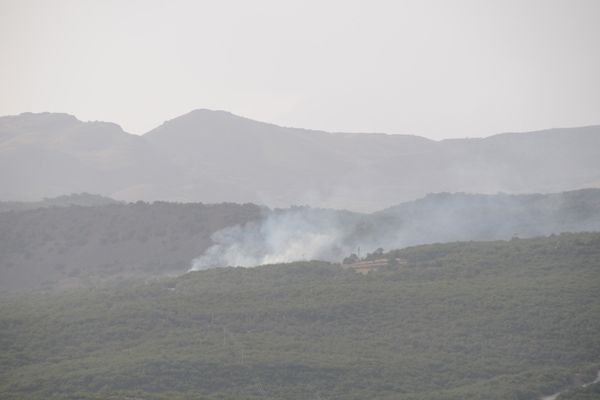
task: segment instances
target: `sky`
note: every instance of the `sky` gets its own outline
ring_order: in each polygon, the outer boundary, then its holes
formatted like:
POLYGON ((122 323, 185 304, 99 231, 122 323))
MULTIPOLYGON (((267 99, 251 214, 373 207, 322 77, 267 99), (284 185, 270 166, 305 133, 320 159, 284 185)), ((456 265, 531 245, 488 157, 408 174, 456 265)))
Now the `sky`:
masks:
POLYGON ((61 0, 0 0, 0 115, 47 111, 70 113, 83 120, 100 120, 118 123, 129 133, 142 134, 170 119, 199 108, 227 110, 235 114, 280 125, 334 131, 412 134, 438 139, 488 136, 497 133, 600 124, 600 0, 497 0, 340 1, 224 0, 203 1, 61 0))

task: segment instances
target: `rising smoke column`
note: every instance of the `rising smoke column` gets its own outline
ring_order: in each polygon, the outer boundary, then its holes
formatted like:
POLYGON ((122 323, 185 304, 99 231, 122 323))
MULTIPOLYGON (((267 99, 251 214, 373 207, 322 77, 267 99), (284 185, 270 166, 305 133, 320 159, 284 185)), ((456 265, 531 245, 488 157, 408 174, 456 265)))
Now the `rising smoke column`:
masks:
POLYGON ((274 211, 270 213, 262 220, 226 228, 215 233, 211 237, 214 245, 207 249, 203 255, 193 260, 191 270, 200 270, 223 266, 236 266, 249 267, 265 264, 282 263, 314 259, 338 261, 350 251, 345 241, 349 231, 348 221, 340 217, 339 212, 328 210, 318 210, 299 207, 289 209, 274 211))
POLYGON ((541 236, 563 232, 596 231, 600 229, 600 215, 598 204, 598 195, 593 192, 576 191, 549 195, 487 195, 459 193, 455 194, 446 193, 434 194, 369 215, 336 210, 313 209, 300 207, 267 212, 262 220, 227 228, 213 234, 212 239, 214 244, 201 256, 192 261, 191 271, 223 266, 236 266, 249 267, 265 264, 317 259, 328 261, 340 261, 360 247, 365 254, 377 248, 394 249, 428 243, 473 240, 508 240, 514 236, 525 237, 541 236))

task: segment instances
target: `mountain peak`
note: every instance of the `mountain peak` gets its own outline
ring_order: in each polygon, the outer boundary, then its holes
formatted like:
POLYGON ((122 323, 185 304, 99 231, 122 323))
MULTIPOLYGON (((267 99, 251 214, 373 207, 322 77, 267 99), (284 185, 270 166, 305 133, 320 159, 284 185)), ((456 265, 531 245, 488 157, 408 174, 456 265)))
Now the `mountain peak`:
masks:
POLYGON ((197 108, 199 109, 195 109, 184 115, 210 115, 212 116, 221 115, 236 116, 232 113, 224 110, 217 110, 201 108, 197 108))
POLYGON ((182 115, 171 120, 166 122, 181 120, 206 121, 250 121, 258 123, 260 122, 248 118, 237 115, 228 111, 223 110, 219 110, 205 109, 201 108, 199 109, 195 109, 186 114, 182 115))
POLYGON ((273 126, 275 125, 257 121, 222 110, 200 109, 195 109, 185 114, 166 121, 158 127, 146 134, 153 137, 153 133, 162 131, 166 129, 171 130, 175 129, 180 131, 189 132, 201 129, 211 131, 222 129, 237 129, 244 130, 251 126, 273 126))
POLYGON ((32 119, 35 118, 44 118, 55 119, 74 120, 78 120, 74 115, 66 113, 60 112, 24 112, 17 115, 20 117, 32 119))
POLYGON ((46 112, 38 113, 27 112, 17 115, 13 115, 0 117, 0 140, 7 140, 24 133, 39 132, 57 132, 67 130, 82 124, 82 122, 72 115, 64 113, 54 113, 46 112))
POLYGON ((120 125, 110 122, 96 120, 88 121, 82 121, 73 115, 65 113, 43 112, 36 113, 30 112, 25 112, 20 114, 0 117, 0 129, 6 133, 10 132, 14 134, 38 132, 43 133, 63 133, 75 129, 83 129, 86 131, 90 131, 108 133, 108 132, 120 134, 125 133, 120 125))
POLYGON ((75 116, 70 114, 64 113, 43 112, 37 113, 29 112, 25 112, 18 115, 5 117, 14 120, 22 121, 26 123, 37 124, 54 124, 77 123, 82 123, 75 116))

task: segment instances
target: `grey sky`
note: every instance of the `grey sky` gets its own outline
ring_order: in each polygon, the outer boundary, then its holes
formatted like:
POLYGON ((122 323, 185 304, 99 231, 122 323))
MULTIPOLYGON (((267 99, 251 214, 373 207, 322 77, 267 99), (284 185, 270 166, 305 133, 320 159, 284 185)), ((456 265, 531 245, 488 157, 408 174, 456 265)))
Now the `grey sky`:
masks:
POLYGON ((131 133, 144 133, 165 121, 196 108, 224 109, 244 116, 281 125, 339 131, 357 131, 418 134, 432 138, 486 136, 494 133, 600 123, 600 0, 398 1, 56 1, 0 0, 0 115, 32 111, 57 111, 71 113, 84 120, 105 120, 119 123, 131 133))

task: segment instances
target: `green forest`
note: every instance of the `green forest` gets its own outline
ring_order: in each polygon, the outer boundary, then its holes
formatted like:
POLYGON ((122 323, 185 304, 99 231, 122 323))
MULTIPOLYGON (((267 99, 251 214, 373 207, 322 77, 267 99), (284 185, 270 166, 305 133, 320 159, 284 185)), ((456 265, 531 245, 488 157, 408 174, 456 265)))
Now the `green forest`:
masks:
POLYGON ((594 379, 600 367, 600 233, 577 233, 538 238, 485 242, 461 242, 410 247, 384 254, 407 261, 363 276, 337 264, 316 261, 245 268, 220 268, 142 282, 105 285, 47 293, 17 294, 4 298, 0 305, 0 399, 227 399, 304 400, 308 399, 471 400, 533 400, 569 387, 559 399, 582 400, 599 399, 600 384, 579 387, 594 379))
POLYGON ((283 209, 270 209, 260 205, 227 203, 215 204, 155 202, 118 203, 103 197, 86 194, 63 196, 34 203, 0 202, 0 293, 33 290, 53 290, 77 287, 89 287, 97 284, 182 274, 190 268, 194 259, 200 256, 214 243, 213 235, 224 229, 256 225, 252 235, 258 238, 264 233, 262 224, 269 224, 269 220, 279 218, 284 222, 286 214, 299 217, 301 223, 318 232, 336 230, 338 237, 328 256, 323 255, 314 257, 338 262, 360 247, 366 252, 380 247, 397 248, 436 242, 479 240, 505 240, 517 236, 521 238, 543 236, 564 232, 600 232, 600 188, 549 194, 508 195, 504 194, 484 195, 457 193, 434 194, 375 213, 364 214, 340 210, 294 207, 283 209))

